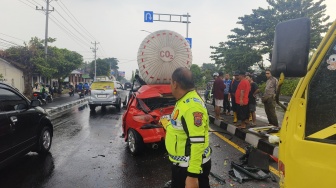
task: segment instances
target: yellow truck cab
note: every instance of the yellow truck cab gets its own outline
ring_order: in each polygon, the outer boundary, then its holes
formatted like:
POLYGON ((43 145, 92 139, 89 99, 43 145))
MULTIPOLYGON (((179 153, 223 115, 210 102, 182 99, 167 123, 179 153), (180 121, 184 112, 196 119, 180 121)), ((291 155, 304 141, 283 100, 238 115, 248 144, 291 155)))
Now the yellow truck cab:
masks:
POLYGON ((280 78, 278 88, 278 92, 285 77, 302 77, 287 107, 280 132, 279 155, 279 160, 278 167, 280 175, 280 187, 301 188, 332 188, 336 187, 336 20, 313 55, 309 59, 310 25, 310 21, 307 17, 281 23, 277 25, 275 34, 271 70, 272 74, 280 78))

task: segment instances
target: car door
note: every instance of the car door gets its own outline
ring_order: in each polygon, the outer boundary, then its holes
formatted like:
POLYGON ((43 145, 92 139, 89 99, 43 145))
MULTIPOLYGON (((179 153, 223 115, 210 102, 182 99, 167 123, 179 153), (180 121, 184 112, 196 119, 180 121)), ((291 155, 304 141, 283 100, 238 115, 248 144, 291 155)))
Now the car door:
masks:
POLYGON ((3 109, 6 115, 11 126, 10 128, 12 133, 12 146, 15 153, 22 151, 36 143, 36 135, 39 118, 39 115, 34 108, 29 109, 29 105, 28 101, 16 92, 8 89, 3 89, 0 91, 1 97, 1 102, 3 106, 3 109))
MULTIPOLYGON (((8 118, 6 113, 3 109, 2 103, 0 100, 0 165, 10 154, 10 148, 12 147, 13 135, 11 129, 11 124, 8 118)), ((1 97, 1 87, 0 89, 0 99, 1 97)))
POLYGON ((117 82, 116 81, 116 86, 115 86, 117 90, 118 93, 120 94, 121 102, 124 102, 126 98, 126 89, 125 91, 121 83, 117 82))

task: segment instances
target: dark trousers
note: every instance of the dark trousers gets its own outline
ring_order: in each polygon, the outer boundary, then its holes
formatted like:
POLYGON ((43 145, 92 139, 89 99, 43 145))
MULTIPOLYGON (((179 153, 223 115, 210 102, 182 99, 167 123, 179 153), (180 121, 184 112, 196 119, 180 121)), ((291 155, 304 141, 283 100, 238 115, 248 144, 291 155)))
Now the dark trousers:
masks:
POLYGON ((264 104, 265 111, 269 122, 269 124, 271 124, 275 126, 279 126, 278 123, 278 121, 275 109, 276 105, 276 104, 275 100, 271 97, 269 98, 268 98, 266 102, 264 104))
POLYGON ((232 109, 233 112, 237 112, 237 105, 235 100, 235 96, 231 94, 231 97, 232 109))
POLYGON ((229 95, 228 94, 224 94, 223 107, 223 111, 226 112, 224 111, 229 112, 231 111, 231 107, 230 102, 228 97, 229 95))
MULTIPOLYGON (((185 188, 185 183, 187 176, 187 167, 180 167, 176 165, 172 165, 172 181, 171 188, 185 188)), ((209 176, 211 168, 211 160, 210 160, 202 165, 203 173, 201 174, 200 175, 198 179, 199 183, 199 188, 210 188, 209 180, 209 176)))
POLYGON ((249 118, 249 106, 247 105, 239 106, 241 105, 237 104, 237 109, 238 109, 237 111, 238 119, 242 121, 248 120, 249 118))

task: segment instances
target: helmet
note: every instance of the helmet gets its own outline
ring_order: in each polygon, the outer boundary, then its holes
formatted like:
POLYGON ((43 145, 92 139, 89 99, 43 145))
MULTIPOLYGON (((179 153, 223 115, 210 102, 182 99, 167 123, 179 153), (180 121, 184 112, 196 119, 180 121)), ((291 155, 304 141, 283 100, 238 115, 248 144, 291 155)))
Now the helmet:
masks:
POLYGON ((213 77, 218 76, 220 75, 216 72, 214 74, 213 72, 213 77))

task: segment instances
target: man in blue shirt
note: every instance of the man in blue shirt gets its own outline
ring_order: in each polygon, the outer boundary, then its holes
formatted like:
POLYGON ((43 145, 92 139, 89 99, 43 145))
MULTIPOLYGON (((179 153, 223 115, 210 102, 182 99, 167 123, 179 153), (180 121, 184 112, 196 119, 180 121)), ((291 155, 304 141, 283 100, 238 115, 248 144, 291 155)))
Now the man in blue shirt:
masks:
POLYGON ((223 81, 226 87, 225 86, 224 92, 223 109, 223 114, 230 115, 231 107, 229 99, 230 99, 230 95, 229 90, 231 82, 230 77, 230 75, 229 74, 225 74, 224 80, 223 81))

